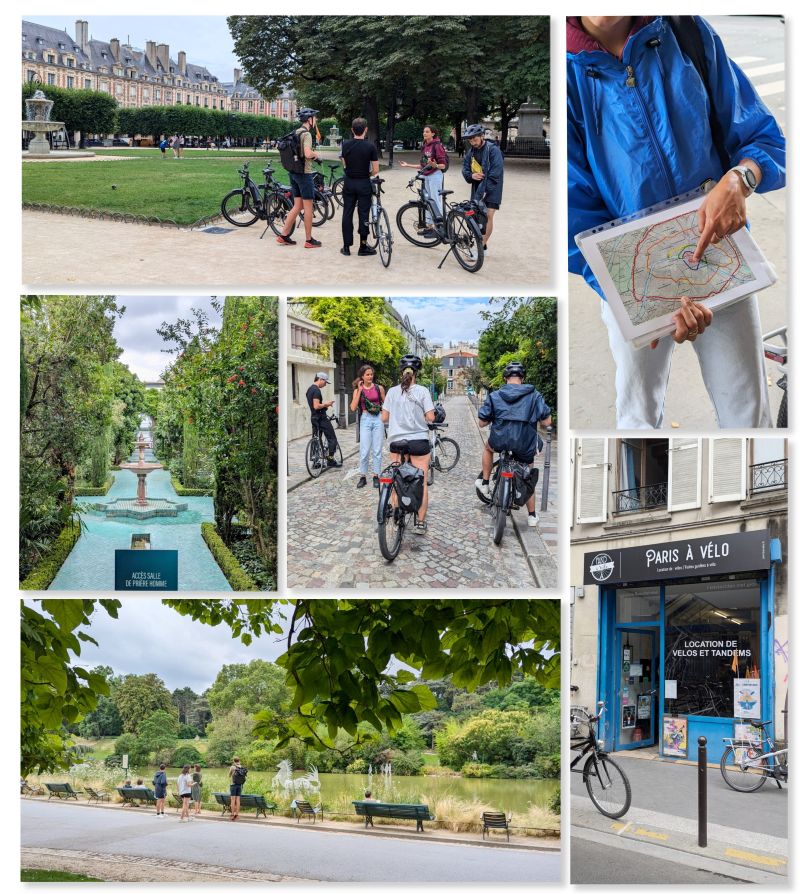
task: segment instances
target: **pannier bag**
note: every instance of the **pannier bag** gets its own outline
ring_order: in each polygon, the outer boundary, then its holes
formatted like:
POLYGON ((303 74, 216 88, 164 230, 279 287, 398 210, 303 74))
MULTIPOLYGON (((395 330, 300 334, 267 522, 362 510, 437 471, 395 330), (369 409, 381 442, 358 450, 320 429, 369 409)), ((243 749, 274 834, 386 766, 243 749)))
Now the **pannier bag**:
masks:
POLYGON ((407 462, 400 465, 395 476, 395 485, 398 496, 399 504, 406 512, 418 512, 422 504, 424 489, 424 474, 422 470, 407 462))
POLYGON ((513 481, 513 502, 519 508, 524 507, 534 492, 538 481, 539 473, 538 468, 532 468, 525 464, 515 463, 513 469, 514 474, 513 481))

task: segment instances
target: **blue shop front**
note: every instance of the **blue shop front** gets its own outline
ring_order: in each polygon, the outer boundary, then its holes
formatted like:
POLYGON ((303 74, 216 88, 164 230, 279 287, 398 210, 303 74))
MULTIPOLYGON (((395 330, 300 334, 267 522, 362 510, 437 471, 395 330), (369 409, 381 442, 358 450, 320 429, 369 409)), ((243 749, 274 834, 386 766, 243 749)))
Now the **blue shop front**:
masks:
POLYGON ((774 721, 775 701, 773 642, 776 565, 781 562, 781 543, 762 530, 590 552, 584 555, 584 584, 599 585, 597 698, 607 705, 598 733, 609 751, 654 747, 665 757, 696 759, 698 736, 707 737, 709 761, 719 762, 727 737, 757 735, 749 720, 774 721))

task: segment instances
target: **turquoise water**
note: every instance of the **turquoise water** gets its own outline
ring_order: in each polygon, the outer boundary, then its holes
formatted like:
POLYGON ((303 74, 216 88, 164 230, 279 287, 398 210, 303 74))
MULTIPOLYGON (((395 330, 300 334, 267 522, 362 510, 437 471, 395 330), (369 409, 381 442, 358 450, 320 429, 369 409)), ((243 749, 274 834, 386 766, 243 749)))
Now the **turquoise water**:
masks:
MULTIPOLYGON (((149 473, 146 480, 148 497, 167 499, 187 504, 187 510, 174 517, 154 518, 143 521, 127 518, 109 518, 88 508, 92 505, 136 496, 137 477, 132 471, 113 471, 114 483, 105 497, 78 497, 75 503, 88 509, 80 514, 84 525, 83 533, 50 586, 50 590, 114 590, 114 550, 131 548, 131 534, 150 533, 151 549, 178 549, 178 584, 180 590, 230 590, 230 586, 201 537, 200 522, 214 520, 212 497, 179 497, 172 486, 169 471, 157 470, 149 473)), ((147 461, 155 460, 150 450, 144 453, 147 461)), ((139 461, 137 451, 130 461, 139 461)))

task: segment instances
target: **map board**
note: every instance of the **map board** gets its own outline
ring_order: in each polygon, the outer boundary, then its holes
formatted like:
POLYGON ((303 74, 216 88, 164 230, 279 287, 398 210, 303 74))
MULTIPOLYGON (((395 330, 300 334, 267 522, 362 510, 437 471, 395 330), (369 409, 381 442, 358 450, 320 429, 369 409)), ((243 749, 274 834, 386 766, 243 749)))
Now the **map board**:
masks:
POLYGON ((586 231, 576 236, 576 242, 596 277, 626 339, 639 348, 675 330, 671 317, 680 307, 684 295, 713 309, 721 308, 773 284, 777 278, 746 228, 709 245, 699 262, 694 260, 694 251, 699 235, 697 212, 706 195, 697 191, 633 215, 586 231))

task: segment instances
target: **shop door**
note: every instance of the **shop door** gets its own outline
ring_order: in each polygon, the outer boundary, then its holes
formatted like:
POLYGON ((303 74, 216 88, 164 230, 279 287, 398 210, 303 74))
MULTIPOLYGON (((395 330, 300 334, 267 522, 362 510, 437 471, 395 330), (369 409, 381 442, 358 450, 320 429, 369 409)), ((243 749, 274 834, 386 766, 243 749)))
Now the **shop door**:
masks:
POLYGON ((658 674, 659 666, 657 629, 617 628, 616 636, 615 665, 615 746, 616 750, 652 746, 656 741, 656 726, 659 714, 658 698, 659 694, 658 674))

